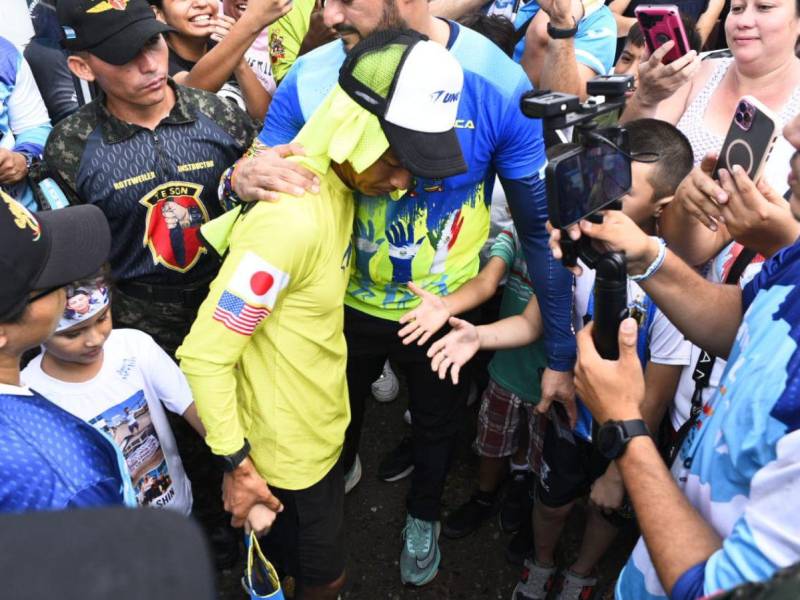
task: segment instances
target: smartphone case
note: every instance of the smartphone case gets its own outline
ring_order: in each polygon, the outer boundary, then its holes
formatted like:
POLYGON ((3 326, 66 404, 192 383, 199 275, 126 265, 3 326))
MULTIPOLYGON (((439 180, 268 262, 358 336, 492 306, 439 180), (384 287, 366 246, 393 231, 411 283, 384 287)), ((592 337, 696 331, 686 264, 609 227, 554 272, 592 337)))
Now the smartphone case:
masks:
POLYGON ((641 27, 647 48, 651 54, 669 40, 673 40, 676 45, 663 57, 662 64, 668 64, 688 53, 690 49, 688 39, 680 17, 678 7, 674 5, 639 5, 634 10, 635 15, 641 27))
POLYGON ((735 165, 741 166, 753 182, 757 182, 769 157, 780 130, 778 120, 774 113, 752 96, 744 96, 739 101, 729 129, 719 155, 713 175, 715 179, 719 179, 719 170, 723 168, 729 170, 735 165))

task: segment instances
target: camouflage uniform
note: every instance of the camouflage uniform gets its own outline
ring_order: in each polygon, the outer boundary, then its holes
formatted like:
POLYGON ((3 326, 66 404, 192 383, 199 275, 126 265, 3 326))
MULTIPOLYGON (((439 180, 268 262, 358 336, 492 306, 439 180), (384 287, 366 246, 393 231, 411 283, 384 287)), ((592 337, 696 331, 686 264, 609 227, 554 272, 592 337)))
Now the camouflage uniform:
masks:
MULTIPOLYGON (((72 204, 88 202, 99 206, 107 216, 112 234, 112 247, 109 259, 116 290, 113 306, 115 326, 140 329, 151 335, 172 356, 191 326, 199 306, 219 266, 218 258, 207 254, 199 237, 199 225, 229 209, 217 196, 221 174, 250 147, 260 127, 244 113, 213 94, 168 82, 177 99, 170 113, 152 130, 122 121, 108 112, 102 95, 59 123, 53 130, 46 144, 42 176, 52 176, 72 204)), ((194 512, 210 531, 224 521, 220 493, 221 473, 201 439, 180 419, 171 419, 182 458, 193 486, 194 512)))

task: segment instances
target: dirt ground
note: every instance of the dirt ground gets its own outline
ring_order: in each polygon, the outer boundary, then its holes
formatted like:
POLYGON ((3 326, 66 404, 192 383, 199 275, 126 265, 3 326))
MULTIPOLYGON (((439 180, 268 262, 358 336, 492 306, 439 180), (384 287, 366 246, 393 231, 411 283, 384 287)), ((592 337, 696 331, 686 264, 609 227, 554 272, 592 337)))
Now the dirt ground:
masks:
MULTIPOLYGON (((450 600, 509 599, 521 570, 506 563, 504 548, 511 536, 501 531, 496 518, 491 519, 474 534, 458 541, 440 537, 442 560, 439 573, 435 580, 423 588, 404 587, 399 578, 399 556, 401 549, 401 531, 405 518, 404 500, 409 479, 387 484, 376 478, 377 465, 383 454, 395 445, 410 428, 401 419, 407 405, 402 390, 400 397, 392 403, 380 404, 373 400, 368 402, 360 457, 363 465, 363 476, 360 484, 346 497, 345 510, 348 582, 341 598, 348 600, 450 600)), ((478 459, 469 448, 474 435, 478 403, 468 409, 461 430, 457 453, 443 499, 443 511, 455 508, 468 498, 474 489, 478 459)), ((595 598, 613 598, 610 587, 635 541, 635 531, 624 532, 599 566, 601 585, 595 598)), ((576 553, 583 524, 582 509, 576 508, 572 514, 559 551, 559 564, 567 564, 576 553)), ((241 569, 219 573, 219 597, 224 600, 241 600, 246 597, 238 581, 241 569)))

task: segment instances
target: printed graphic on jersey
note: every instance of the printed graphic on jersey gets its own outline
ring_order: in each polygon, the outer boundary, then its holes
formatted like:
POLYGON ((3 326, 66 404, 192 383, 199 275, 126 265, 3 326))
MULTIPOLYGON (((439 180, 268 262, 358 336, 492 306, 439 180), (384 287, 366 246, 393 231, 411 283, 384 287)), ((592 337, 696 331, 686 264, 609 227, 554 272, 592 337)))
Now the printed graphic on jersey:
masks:
POLYGON ((108 409, 89 421, 93 426, 108 433, 121 450, 130 473, 137 500, 140 505, 151 505, 155 507, 163 507, 171 502, 175 497, 175 492, 163 450, 152 420, 144 393, 141 389, 124 401, 108 409))
POLYGON ((285 50, 282 36, 276 33, 271 33, 269 41, 269 48, 271 59, 273 64, 285 57, 285 50))
POLYGON ((432 190, 440 185, 441 181, 417 179, 412 190, 399 200, 388 202, 380 198, 359 197, 355 227, 355 268, 351 274, 348 295, 359 302, 389 310, 408 310, 420 300, 405 287, 412 279, 425 289, 438 295, 446 295, 476 274, 478 263, 478 249, 485 240, 489 225, 489 210, 482 181, 468 189, 432 190))
POLYGON ((141 204, 147 208, 145 231, 143 245, 150 249, 154 264, 160 264, 172 270, 183 273, 189 271, 206 251, 198 237, 200 225, 208 221, 208 213, 200 197, 203 186, 195 183, 171 181, 155 188, 140 200, 141 204))

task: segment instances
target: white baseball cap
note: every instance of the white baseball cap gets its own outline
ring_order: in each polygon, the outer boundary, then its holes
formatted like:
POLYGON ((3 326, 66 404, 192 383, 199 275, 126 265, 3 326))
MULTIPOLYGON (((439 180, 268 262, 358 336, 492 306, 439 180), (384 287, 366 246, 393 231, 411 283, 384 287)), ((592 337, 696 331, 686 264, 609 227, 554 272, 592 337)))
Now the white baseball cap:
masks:
POLYGON ((403 165, 414 175, 434 179, 439 179, 466 172, 467 168, 454 127, 463 86, 463 72, 459 63, 443 46, 412 30, 395 30, 378 31, 364 39, 351 49, 339 73, 339 85, 358 104, 378 117, 389 144, 403 165))

